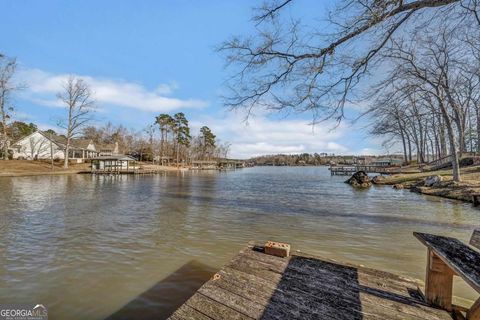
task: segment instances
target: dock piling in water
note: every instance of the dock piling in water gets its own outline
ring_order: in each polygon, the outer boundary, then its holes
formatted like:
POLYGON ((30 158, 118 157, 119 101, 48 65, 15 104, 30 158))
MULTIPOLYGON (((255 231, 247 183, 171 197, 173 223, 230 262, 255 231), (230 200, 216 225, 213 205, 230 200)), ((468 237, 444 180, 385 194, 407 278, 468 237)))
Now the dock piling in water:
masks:
POLYGON ((472 200, 473 206, 477 207, 478 206, 480 205, 480 193, 473 193, 472 196, 472 200))

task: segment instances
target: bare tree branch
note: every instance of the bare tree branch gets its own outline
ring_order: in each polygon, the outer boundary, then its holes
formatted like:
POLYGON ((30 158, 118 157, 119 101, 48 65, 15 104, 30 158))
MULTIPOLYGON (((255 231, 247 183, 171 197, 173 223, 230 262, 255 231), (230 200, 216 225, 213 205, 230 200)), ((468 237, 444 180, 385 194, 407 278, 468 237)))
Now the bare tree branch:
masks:
POLYGON ((65 158, 64 167, 68 168, 69 154, 72 139, 77 135, 81 134, 86 124, 93 120, 92 113, 95 107, 91 92, 89 86, 81 79, 70 76, 67 81, 63 85, 63 91, 58 93, 57 96, 66 106, 68 111, 66 119, 59 121, 58 125, 66 130, 65 158))
POLYGON ((289 22, 281 19, 281 12, 288 5, 293 5, 294 0, 267 1, 253 20, 257 21, 258 33, 250 37, 233 38, 226 42, 218 50, 226 55, 227 64, 234 72, 231 78, 226 81, 229 92, 224 98, 225 105, 231 108, 246 108, 249 113, 255 106, 262 106, 275 110, 291 109, 299 112, 312 111, 319 120, 334 118, 340 122, 344 117, 344 106, 349 101, 354 89, 381 61, 380 53, 394 36, 403 30, 426 24, 428 20, 421 20, 422 15, 430 13, 425 19, 429 19, 441 8, 461 8, 459 0, 420 0, 412 1, 390 0, 383 1, 373 0, 343 0, 334 15, 330 15, 330 21, 337 31, 328 37, 319 32, 303 31, 300 20, 289 22))

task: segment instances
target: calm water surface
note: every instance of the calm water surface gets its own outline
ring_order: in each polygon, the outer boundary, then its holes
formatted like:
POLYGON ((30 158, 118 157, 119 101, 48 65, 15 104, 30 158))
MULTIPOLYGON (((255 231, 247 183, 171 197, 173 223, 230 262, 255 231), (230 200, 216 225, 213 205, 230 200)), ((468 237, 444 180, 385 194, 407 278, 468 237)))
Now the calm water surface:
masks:
MULTIPOLYGON (((0 303, 32 302, 46 304, 51 319, 120 319, 141 314, 144 319, 149 315, 164 316, 250 240, 264 241, 270 239, 288 242, 296 249, 332 258, 383 269, 420 279, 424 278, 426 249, 412 236, 412 231, 428 232, 457 237, 466 241, 474 227, 480 225, 480 212, 467 204, 381 187, 358 191, 343 183, 344 177, 331 177, 327 169, 318 167, 286 168, 258 167, 229 172, 171 173, 154 176, 95 177, 82 175, 0 178, 0 303)), ((471 300, 473 293, 456 281, 454 294, 471 300)))

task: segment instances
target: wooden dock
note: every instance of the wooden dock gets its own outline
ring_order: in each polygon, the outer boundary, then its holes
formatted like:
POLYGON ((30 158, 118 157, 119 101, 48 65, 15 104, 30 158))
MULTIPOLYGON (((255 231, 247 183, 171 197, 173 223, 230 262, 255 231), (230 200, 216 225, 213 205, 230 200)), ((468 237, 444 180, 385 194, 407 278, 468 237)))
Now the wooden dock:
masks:
POLYGON ((329 168, 331 175, 353 175, 356 171, 357 173, 356 167, 352 166, 332 166, 329 168))
POLYGON ((389 174, 390 172, 388 167, 372 165, 359 165, 341 166, 333 165, 329 167, 329 168, 331 175, 352 175, 356 172, 361 171, 368 173, 370 173, 389 174))
POLYGON ((169 318, 173 320, 191 319, 317 319, 358 320, 362 319, 383 320, 391 319, 400 320, 440 320, 452 319, 451 315, 446 311, 431 307, 425 300, 419 289, 416 281, 389 273, 334 261, 296 252, 285 258, 264 254, 264 247, 250 245, 244 249, 206 283, 169 318))
POLYGON ((116 169, 118 170, 101 169, 91 170, 90 173, 98 175, 112 175, 131 174, 136 174, 140 175, 145 174, 156 174, 165 172, 164 170, 156 169, 148 169, 134 168, 131 168, 127 169, 116 169))

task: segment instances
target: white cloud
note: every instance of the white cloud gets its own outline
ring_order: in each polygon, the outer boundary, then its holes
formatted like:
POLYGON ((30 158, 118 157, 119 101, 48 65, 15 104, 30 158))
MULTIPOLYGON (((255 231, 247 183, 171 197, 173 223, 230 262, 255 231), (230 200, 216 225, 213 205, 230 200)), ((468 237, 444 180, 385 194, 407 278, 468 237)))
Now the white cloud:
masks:
POLYGON ((171 82, 167 84, 160 84, 155 90, 156 93, 160 95, 169 95, 173 93, 174 91, 179 89, 179 85, 175 82, 171 82))
MULTIPOLYGON (((368 149, 369 143, 365 141, 353 142, 348 139, 360 134, 347 124, 343 123, 332 131, 336 124, 327 122, 319 124, 313 127, 309 124, 309 120, 301 119, 272 119, 265 110, 256 109, 257 114, 253 116, 245 124, 244 115, 237 113, 224 113, 215 109, 213 114, 207 115, 211 108, 200 111, 188 112, 193 133, 197 133, 201 126, 206 125, 210 127, 220 140, 231 142, 230 157, 245 158, 268 154, 289 154, 323 152, 339 154, 365 154, 380 153, 380 150, 368 149)), ((206 101, 191 99, 179 99, 173 97, 179 86, 174 82, 158 85, 154 90, 149 90, 139 84, 118 80, 96 78, 88 76, 80 76, 92 87, 100 112, 103 108, 105 114, 110 113, 108 119, 115 118, 114 122, 122 122, 128 126, 133 117, 138 121, 152 121, 153 115, 148 112, 170 112, 183 108, 200 108, 207 105, 206 101), (112 113, 112 108, 124 108, 116 112, 112 113), (148 111, 140 114, 138 110, 148 111)), ((70 75, 62 74, 55 75, 36 69, 28 69, 20 72, 20 80, 27 84, 27 89, 23 91, 23 98, 28 99, 39 105, 53 107, 64 107, 55 97, 56 93, 60 91, 63 83, 70 75)), ((46 124, 38 125, 43 130, 53 128, 46 124)))
MULTIPOLYGON (((94 94, 94 98, 99 106, 106 105, 110 105, 137 109, 150 112, 168 112, 183 108, 202 108, 207 106, 207 102, 199 99, 182 99, 166 96, 171 94, 178 89, 178 85, 174 82, 167 84, 159 84, 155 90, 149 90, 139 84, 120 80, 116 80, 76 75, 90 85, 94 94)), ((55 107, 62 106, 55 96, 57 92, 62 91, 62 85, 68 78, 69 74, 53 74, 37 69, 28 69, 19 72, 19 77, 22 82, 26 83, 27 87, 22 96, 30 100, 35 103, 46 106, 55 107)))
POLYGON ((229 114, 223 119, 204 119, 190 123, 195 133, 201 125, 208 125, 218 137, 231 143, 231 157, 238 158, 246 158, 268 154, 289 154, 323 152, 342 154, 348 153, 349 149, 341 144, 336 142, 345 135, 346 128, 342 124, 334 130, 330 130, 334 127, 334 123, 324 123, 313 127, 305 120, 276 120, 270 119, 265 115, 257 116, 249 119, 248 124, 244 122, 242 117, 237 114, 229 114))

